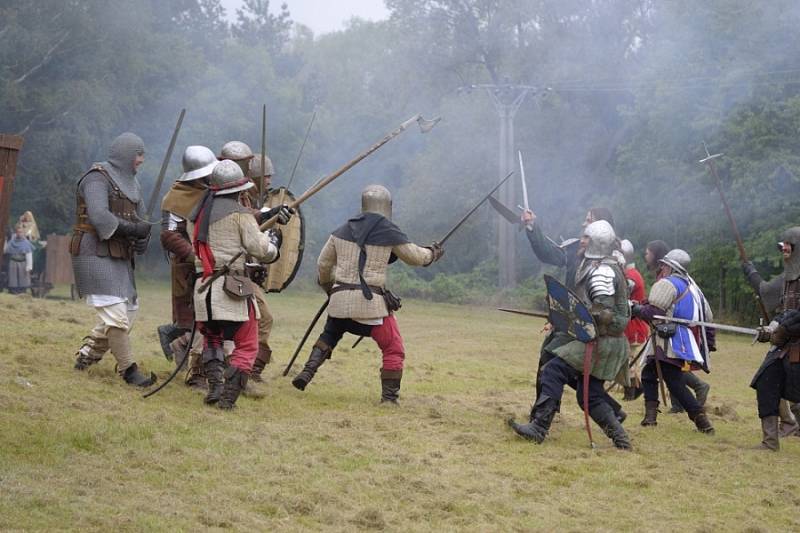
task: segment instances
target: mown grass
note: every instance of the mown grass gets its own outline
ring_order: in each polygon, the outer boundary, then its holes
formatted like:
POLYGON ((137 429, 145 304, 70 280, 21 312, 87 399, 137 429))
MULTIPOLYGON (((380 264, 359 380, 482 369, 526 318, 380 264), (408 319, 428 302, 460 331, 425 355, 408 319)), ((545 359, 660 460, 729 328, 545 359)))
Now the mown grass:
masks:
MULTIPOLYGON (((405 301, 399 319, 408 354, 400 409, 379 406, 379 352, 369 339, 352 351, 352 336, 346 339, 303 394, 279 374, 323 297, 291 292, 270 297, 276 320, 273 341, 277 362, 269 367, 268 397, 262 400, 241 399, 235 413, 225 413, 203 406, 199 395, 176 383, 147 401, 115 375, 111 356, 85 374, 72 370, 73 353, 93 322, 92 311, 80 302, 0 296, 0 530, 76 529, 102 531, 179 530, 470 530, 475 531, 588 530, 791 531, 800 528, 798 479, 800 438, 785 439, 780 454, 756 451, 760 432, 749 378, 761 360, 762 348, 741 337, 722 336, 710 377, 712 416, 718 435, 710 437, 697 433, 684 415, 661 415, 657 429, 641 428, 642 402, 626 403, 635 452, 617 452, 595 426, 596 450, 589 450, 580 411, 570 393, 548 441, 540 447, 516 438, 504 424, 508 415, 523 418, 528 413, 542 321, 498 313, 492 309, 405 301)), ((143 306, 132 341, 141 365, 164 376, 172 367, 160 354, 154 327, 169 318, 168 287, 150 283, 142 288, 143 306)), ((297 363, 298 371, 309 350, 304 350, 297 363)))

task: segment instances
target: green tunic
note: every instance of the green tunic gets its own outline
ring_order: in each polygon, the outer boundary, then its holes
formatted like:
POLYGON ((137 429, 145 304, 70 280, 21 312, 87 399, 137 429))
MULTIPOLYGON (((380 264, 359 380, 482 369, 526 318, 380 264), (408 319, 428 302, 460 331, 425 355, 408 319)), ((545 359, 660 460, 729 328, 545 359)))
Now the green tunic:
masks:
MULTIPOLYGON (((594 363, 592 367, 591 375, 601 380, 611 381, 615 379, 628 361, 629 353, 629 345, 624 335, 624 331, 630 319, 627 288, 624 275, 618 265, 610 260, 603 260, 604 264, 611 266, 615 274, 615 294, 611 296, 601 296, 592 301, 586 296, 582 286, 583 281, 577 284, 576 291, 595 316, 604 308, 612 311, 613 317, 609 325, 598 335, 593 355, 594 363)), ((560 357, 577 370, 582 372, 586 345, 579 341, 573 340, 551 350, 560 357)))

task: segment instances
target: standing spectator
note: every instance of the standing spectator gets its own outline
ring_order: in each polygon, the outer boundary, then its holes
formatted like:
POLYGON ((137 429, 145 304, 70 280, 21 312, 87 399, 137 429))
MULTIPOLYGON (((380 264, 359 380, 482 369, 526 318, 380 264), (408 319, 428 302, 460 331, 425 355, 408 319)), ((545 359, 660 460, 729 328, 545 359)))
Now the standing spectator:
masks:
POLYGON ((22 225, 18 224, 15 228, 15 235, 4 245, 4 253, 9 255, 8 276, 8 289, 11 294, 21 294, 31 287, 31 274, 33 267, 33 246, 29 240, 25 237, 25 230, 22 225))

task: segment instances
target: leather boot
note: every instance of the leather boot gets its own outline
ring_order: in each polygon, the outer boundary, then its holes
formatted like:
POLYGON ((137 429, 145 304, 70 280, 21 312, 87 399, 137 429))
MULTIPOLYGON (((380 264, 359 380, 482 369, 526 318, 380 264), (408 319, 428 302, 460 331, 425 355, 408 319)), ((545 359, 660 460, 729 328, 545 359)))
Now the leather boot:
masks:
POLYGON ((709 384, 697 378, 696 385, 693 389, 695 393, 696 399, 701 408, 704 408, 711 388, 709 384))
POLYGON ((188 387, 199 390, 207 390, 208 388, 202 361, 202 354, 191 350, 189 354, 188 368, 185 383, 188 387))
POLYGON ((292 381, 292 385, 299 390, 304 390, 308 384, 313 378, 318 369, 331 355, 331 348, 321 341, 317 341, 303 369, 292 381))
POLYGON ((241 393, 246 387, 248 379, 248 375, 241 370, 230 365, 224 372, 225 381, 222 395, 217 405, 219 409, 228 410, 233 409, 238 398, 241 393))
POLYGON ((205 348, 202 355, 203 367, 205 373, 208 386, 208 392, 204 399, 204 403, 209 404, 214 404, 218 402, 222 395, 224 387, 223 375, 224 365, 224 353, 221 346, 216 347, 209 347, 205 348))
POLYGON ((139 372, 137 364, 133 363, 121 373, 122 376, 125 382, 131 385, 144 388, 151 386, 156 383, 157 379, 156 375, 153 372, 149 377, 139 372))
POLYGON ((714 435, 715 431, 712 425, 705 412, 701 410, 701 411, 694 413, 689 413, 689 418, 695 423, 697 430, 701 432, 710 435, 714 435))
POLYGON ((768 416, 761 419, 762 431, 762 437, 761 448, 773 451, 777 451, 780 449, 779 438, 779 416, 768 416))
POLYGON ((161 348, 164 355, 168 361, 172 361, 174 358, 174 353, 171 344, 174 340, 184 334, 185 330, 177 327, 173 324, 165 324, 157 327, 157 332, 161 348))
POLYGON ((75 355, 76 359, 73 369, 80 370, 84 370, 100 361, 105 353, 109 348, 107 338, 97 338, 92 336, 88 336, 83 338, 83 343, 75 355))
POLYGON ((402 370, 389 370, 381 369, 381 377, 382 391, 380 403, 389 403, 397 406, 402 376, 402 370))
POLYGON ((783 438, 798 434, 800 427, 794 414, 790 408, 789 402, 785 400, 781 400, 779 404, 779 437, 783 438))
POLYGON ((508 419, 508 425, 520 436, 526 439, 540 444, 545 440, 554 417, 558 409, 558 404, 551 398, 545 396, 538 399, 533 410, 533 420, 527 424, 518 424, 512 419, 508 419))
POLYGON ((257 356, 250 375, 250 381, 263 382, 261 375, 265 367, 271 360, 272 349, 267 345, 261 345, 260 343, 257 356))
POLYGON ((590 409, 589 415, 612 441, 616 448, 624 450, 632 450, 631 442, 627 434, 618 419, 612 407, 606 403, 602 403, 590 409))
POLYGON ((659 403, 656 399, 655 401, 645 401, 645 415, 641 423, 642 426, 657 426, 657 418, 659 410, 659 403))

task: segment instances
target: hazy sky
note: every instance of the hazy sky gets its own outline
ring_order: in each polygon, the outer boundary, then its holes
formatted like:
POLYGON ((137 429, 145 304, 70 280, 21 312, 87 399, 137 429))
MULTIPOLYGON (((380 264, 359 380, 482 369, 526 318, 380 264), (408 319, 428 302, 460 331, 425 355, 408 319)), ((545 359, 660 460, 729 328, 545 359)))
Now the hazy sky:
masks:
MULTIPOLYGON (((288 6, 292 19, 309 27, 317 34, 342 29, 344 23, 354 16, 370 20, 379 20, 387 17, 388 13, 382 0, 283 0, 288 6)), ((235 8, 242 4, 242 0, 223 0, 223 4, 228 12, 228 17, 235 18, 235 8)), ((270 0, 270 9, 277 11, 282 2, 281 0, 270 0)))

